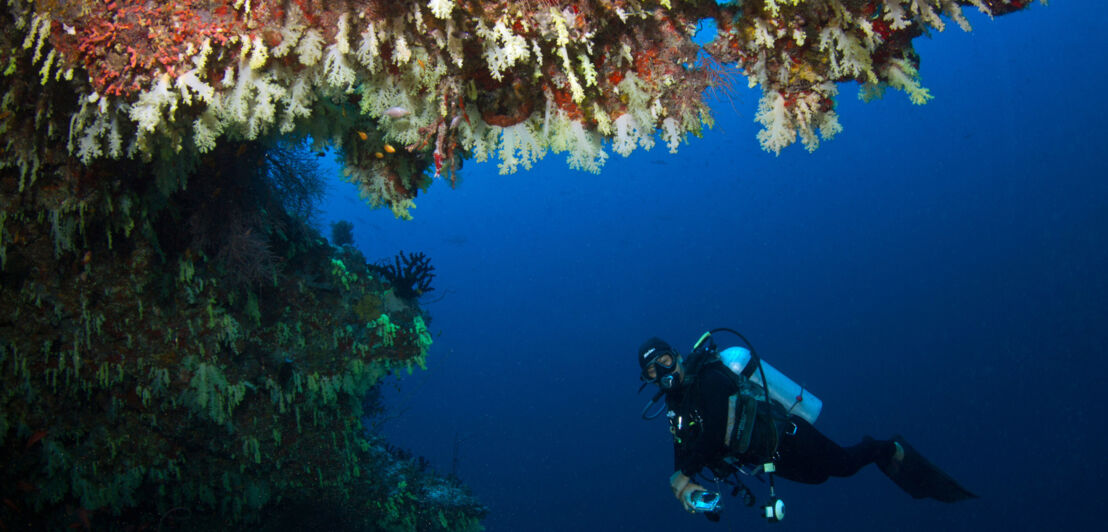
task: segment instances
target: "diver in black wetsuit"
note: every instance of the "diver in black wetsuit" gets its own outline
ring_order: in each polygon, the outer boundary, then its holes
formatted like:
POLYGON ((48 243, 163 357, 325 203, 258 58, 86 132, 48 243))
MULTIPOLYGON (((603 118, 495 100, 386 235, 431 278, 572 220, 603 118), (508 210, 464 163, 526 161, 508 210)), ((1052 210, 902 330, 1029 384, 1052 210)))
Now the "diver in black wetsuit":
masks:
MULTIPOLYGON (((732 496, 742 491, 744 502, 751 507, 755 497, 740 481, 737 473, 748 469, 768 473, 771 499, 764 507, 768 520, 783 519, 784 507, 774 494, 773 474, 802 483, 819 484, 831 477, 849 477, 866 465, 874 463, 899 486, 915 498, 933 498, 947 503, 976 497, 916 452, 899 436, 889 440, 877 440, 867 437, 854 446, 843 448, 822 434, 807 421, 769 398, 770 393, 751 379, 760 363, 755 353, 747 370, 737 374, 722 361, 711 342, 684 359, 663 340, 651 337, 638 350, 642 381, 659 385, 660 390, 642 414, 649 419, 647 412, 661 396, 665 396, 665 410, 674 437, 675 469, 670 481, 673 493, 688 511, 704 512, 713 521, 718 520, 718 494, 711 500, 712 493, 694 480, 703 469, 708 468, 717 481, 726 481, 735 486, 732 496)), ((764 374, 756 382, 767 382, 764 374)))

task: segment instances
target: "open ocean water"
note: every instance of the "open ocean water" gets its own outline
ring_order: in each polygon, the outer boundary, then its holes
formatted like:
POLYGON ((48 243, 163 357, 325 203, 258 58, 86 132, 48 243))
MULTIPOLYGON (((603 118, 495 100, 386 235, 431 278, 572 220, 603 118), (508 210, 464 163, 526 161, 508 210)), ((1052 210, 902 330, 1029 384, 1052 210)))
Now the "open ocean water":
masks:
MULTIPOLYGON (((423 297, 436 336, 426 370, 388 383, 386 433, 392 441, 428 458, 438 472, 458 474, 490 508, 487 530, 760 530, 767 526, 755 511, 726 496, 721 524, 684 513, 669 492, 673 445, 665 421, 643 422, 635 350, 646 337, 660 335, 683 352, 708 328, 730 327, 745 333, 766 360, 822 398, 826 406, 816 426, 842 444, 898 433, 982 498, 953 505, 910 499, 873 467, 816 487, 778 481, 789 514, 776 530, 1098 530, 1108 463, 1103 395, 1108 339, 1108 104, 1108 57, 1099 38, 1105 18, 1099 2, 1059 1, 993 20, 974 13, 971 34, 956 28, 917 41, 923 82, 936 98, 917 107, 898 91, 870 104, 858 101, 855 86, 842 86, 837 107, 845 130, 810 155, 797 144, 777 156, 763 152, 755 140, 757 92, 741 87, 731 100, 715 103, 716 128, 669 155, 662 146, 624 158, 614 154, 599 175, 568 170, 562 156, 550 155, 532 170, 501 177, 494 163, 466 164, 456 191, 440 181, 418 199, 413 221, 395 221, 387 210, 367 211, 336 172, 323 222, 345 219, 354 222, 356 243, 372 261, 401 251, 426 251, 436 268, 435 290, 423 297)), ((748 483, 761 498, 767 487, 748 483)))

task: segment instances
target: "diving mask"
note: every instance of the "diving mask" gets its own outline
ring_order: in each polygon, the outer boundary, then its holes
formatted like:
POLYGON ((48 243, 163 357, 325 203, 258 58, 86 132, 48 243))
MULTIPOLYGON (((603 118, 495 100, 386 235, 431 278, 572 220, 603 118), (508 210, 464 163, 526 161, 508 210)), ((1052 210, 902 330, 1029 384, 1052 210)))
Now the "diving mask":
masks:
POLYGON ((676 381, 677 356, 674 352, 665 351, 652 358, 645 364, 640 378, 647 383, 658 383, 660 387, 667 390, 673 387, 676 381))

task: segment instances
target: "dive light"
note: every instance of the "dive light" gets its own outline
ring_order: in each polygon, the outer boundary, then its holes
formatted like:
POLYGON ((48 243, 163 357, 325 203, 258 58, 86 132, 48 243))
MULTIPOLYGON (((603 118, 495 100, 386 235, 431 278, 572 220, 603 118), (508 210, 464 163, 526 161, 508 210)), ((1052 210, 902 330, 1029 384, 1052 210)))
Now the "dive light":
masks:
POLYGON ((784 519, 785 515, 785 503, 780 499, 773 497, 766 506, 763 507, 765 513, 764 516, 770 523, 778 522, 784 519))

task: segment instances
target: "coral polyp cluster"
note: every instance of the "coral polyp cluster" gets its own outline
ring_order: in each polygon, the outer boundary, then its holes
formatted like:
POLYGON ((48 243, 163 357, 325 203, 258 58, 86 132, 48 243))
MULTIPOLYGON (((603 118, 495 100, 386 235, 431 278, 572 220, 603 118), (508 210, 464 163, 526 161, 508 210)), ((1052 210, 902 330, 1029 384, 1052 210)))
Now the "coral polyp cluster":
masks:
MULTIPOLYGON (((66 141, 68 152, 86 164, 103 157, 193 157, 211 150, 221 138, 252 140, 272 134, 295 133, 341 149, 348 177, 359 184, 371 205, 388 205, 400 216, 406 216, 413 197, 436 175, 453 180, 462 160, 498 157, 502 173, 528 167, 549 151, 568 153, 569 166, 597 172, 608 156, 605 143, 624 156, 638 147, 650 149, 658 137, 672 150, 711 123, 704 90, 721 82, 721 68, 735 67, 764 92, 756 118, 766 127, 758 136, 763 148, 777 153, 799 137, 810 150, 840 130, 833 108, 837 82, 858 81, 868 97, 890 87, 906 91, 917 104, 931 97, 920 84, 912 38, 945 27, 944 17, 968 28, 960 6, 971 5, 988 14, 1002 14, 1027 7, 1024 0, 753 0, 720 3, 700 0, 538 1, 338 1, 192 0, 168 3, 129 0, 52 3, 10 0, 3 59, 10 75, 34 73, 42 86, 64 85, 69 102, 56 101, 36 130, 66 141), (717 36, 703 48, 692 40, 699 26, 709 18, 718 24, 717 36)), ((8 113, 28 118, 33 103, 10 98, 27 94, 12 87, 3 103, 8 113)), ((9 146, 6 151, 26 172, 42 163, 35 154, 9 146)))

